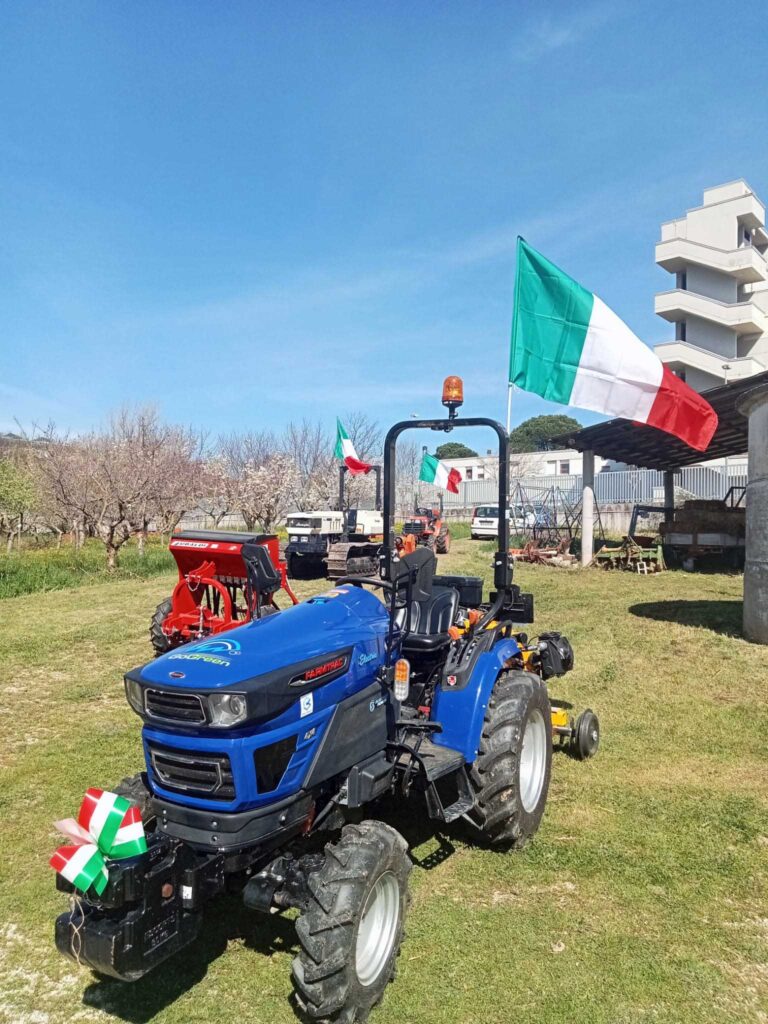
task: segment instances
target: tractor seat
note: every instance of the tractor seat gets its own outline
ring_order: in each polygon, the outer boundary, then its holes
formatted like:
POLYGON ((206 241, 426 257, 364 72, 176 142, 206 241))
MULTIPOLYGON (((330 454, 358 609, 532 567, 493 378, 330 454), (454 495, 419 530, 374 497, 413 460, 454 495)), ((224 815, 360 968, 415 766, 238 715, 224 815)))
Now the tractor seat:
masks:
POLYGON ((410 631, 403 640, 403 651, 409 653, 422 653, 438 651, 451 642, 448 630, 455 620, 459 605, 459 593, 453 586, 435 586, 427 599, 411 605, 410 631))
POLYGON ((276 592, 282 585, 281 574, 274 565, 265 546, 250 540, 244 543, 242 547, 242 555, 246 568, 248 580, 253 589, 263 596, 267 596, 276 592))

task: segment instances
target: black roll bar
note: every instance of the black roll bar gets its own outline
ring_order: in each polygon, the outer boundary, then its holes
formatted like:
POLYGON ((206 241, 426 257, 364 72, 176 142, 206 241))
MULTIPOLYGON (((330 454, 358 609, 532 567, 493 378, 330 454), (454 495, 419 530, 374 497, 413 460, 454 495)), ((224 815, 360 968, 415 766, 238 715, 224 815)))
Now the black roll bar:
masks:
MULTIPOLYGON (((339 490, 338 507, 340 511, 345 511, 345 475, 348 471, 347 466, 342 463, 339 468, 339 490)), ((381 511, 381 466, 375 463, 371 468, 375 476, 375 511, 381 511)))
POLYGON ((498 421, 484 417, 450 417, 452 418, 399 421, 389 429, 384 443, 383 480, 384 544, 380 556, 380 570, 383 579, 391 579, 391 562, 395 548, 395 536, 394 532, 395 512, 396 443, 399 436, 407 430, 428 429, 447 433, 458 427, 487 427, 496 432, 499 442, 499 463, 498 478, 499 490, 498 549, 494 557, 494 585, 500 593, 508 591, 512 585, 512 567, 509 560, 509 526, 507 517, 509 461, 508 450, 508 438, 505 428, 498 421))

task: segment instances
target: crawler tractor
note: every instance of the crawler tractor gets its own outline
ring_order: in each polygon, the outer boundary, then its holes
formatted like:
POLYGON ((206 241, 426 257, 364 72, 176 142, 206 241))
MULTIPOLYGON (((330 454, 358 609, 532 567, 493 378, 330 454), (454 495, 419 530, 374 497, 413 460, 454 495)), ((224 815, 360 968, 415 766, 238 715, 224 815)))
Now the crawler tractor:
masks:
POLYGON ((379 553, 383 539, 383 522, 380 493, 381 466, 372 466, 376 479, 375 510, 357 508, 345 509, 345 482, 346 466, 342 465, 339 472, 339 489, 338 510, 324 510, 290 514, 286 519, 289 539, 285 552, 288 574, 292 578, 325 576, 333 580, 349 575, 369 575, 377 571, 379 553))
MULTIPOLYGON (((139 805, 148 835, 148 852, 131 859, 109 861, 108 881, 100 897, 90 892, 55 922, 58 950, 115 979, 136 980, 194 942, 221 893, 239 891, 246 906, 262 914, 296 908, 299 950, 292 967, 296 1004, 311 1020, 349 1024, 366 1018, 392 978, 403 935, 411 864, 405 839, 381 817, 381 798, 389 794, 391 814, 404 799, 421 801, 438 829, 461 818, 484 842, 508 849, 522 846, 538 829, 547 799, 553 748, 547 678, 569 670, 573 656, 566 638, 552 632, 530 643, 517 627, 533 619, 533 599, 513 584, 505 517, 507 494, 507 436, 503 426, 489 419, 457 417, 461 398, 454 378, 444 397, 448 418, 400 422, 387 433, 384 462, 385 539, 376 575, 339 580, 333 588, 302 603, 168 653, 125 675, 126 697, 143 724, 144 770, 117 788, 139 805), (394 532, 396 440, 408 428, 449 432, 455 427, 486 427, 496 432, 500 445, 498 549, 493 557, 493 588, 486 599, 480 577, 437 576, 435 554, 425 546, 399 557, 394 532)), ((248 582, 257 604, 275 583, 268 558, 256 557, 248 582)), ((443 937, 454 958, 462 955, 460 937, 443 937)), ((72 892, 69 882, 57 874, 59 889, 72 892)))
POLYGON ((298 600, 287 581, 286 565, 280 561, 277 535, 202 530, 180 532, 171 538, 169 548, 177 564, 179 579, 170 597, 160 603, 153 614, 150 626, 150 639, 156 654, 160 655, 191 640, 202 640, 238 627, 251 620, 261 618, 278 610, 274 595, 282 589, 294 605, 298 600), (260 589, 254 586, 256 572, 260 573, 260 589), (257 571, 255 567, 257 560, 262 568, 257 571))

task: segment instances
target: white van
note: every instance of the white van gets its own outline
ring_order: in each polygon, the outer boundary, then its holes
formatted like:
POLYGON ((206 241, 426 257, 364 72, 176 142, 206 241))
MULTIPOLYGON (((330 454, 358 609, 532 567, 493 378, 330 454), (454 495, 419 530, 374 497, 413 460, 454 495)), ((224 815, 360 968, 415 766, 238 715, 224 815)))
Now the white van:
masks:
MULTIPOLYGON (((471 538, 475 539, 496 537, 498 533, 498 520, 499 514, 498 505, 488 505, 477 507, 473 509, 471 524, 471 538)), ((537 516, 533 507, 517 504, 507 511, 507 515, 510 522, 510 527, 513 532, 521 532, 532 527, 537 522, 537 516)))

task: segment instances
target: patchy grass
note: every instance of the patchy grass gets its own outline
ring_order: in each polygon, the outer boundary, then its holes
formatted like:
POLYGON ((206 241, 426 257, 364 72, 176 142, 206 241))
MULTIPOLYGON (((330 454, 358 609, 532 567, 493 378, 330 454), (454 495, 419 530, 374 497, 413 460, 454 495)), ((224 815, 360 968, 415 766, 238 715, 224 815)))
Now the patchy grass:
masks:
POLYGON ((49 546, 25 548, 20 552, 0 555, 0 599, 45 591, 60 590, 118 579, 144 579, 170 571, 174 565, 166 543, 152 537, 146 545, 145 554, 141 557, 134 542, 130 541, 121 548, 119 556, 119 568, 112 575, 107 571, 104 546, 98 540, 88 540, 79 552, 70 544, 64 544, 59 550, 49 546))
MULTIPOLYGON (((738 577, 668 573, 652 577, 519 566, 518 582, 537 596, 537 629, 560 628, 570 636, 576 652, 576 670, 553 686, 553 693, 600 713, 604 743, 596 760, 582 764, 557 754, 548 809, 536 840, 521 854, 501 854, 478 848, 463 828, 436 837, 417 805, 386 810, 412 843, 414 900, 397 980, 370 1019, 377 1024, 482 1024, 586 1022, 593 1024, 753 1024, 768 1021, 768 870, 768 783, 765 754, 768 653, 738 636, 741 582, 738 577)), ((109 785, 141 765, 139 723, 122 698, 122 672, 148 657, 147 624, 152 610, 173 584, 170 574, 150 580, 130 580, 8 600, 0 604, 0 743, 3 870, 0 877, 0 1020, 8 1024, 62 1024, 73 1021, 185 1024, 245 1019, 262 1024, 294 1024, 288 972, 295 945, 291 920, 246 914, 235 898, 211 906, 200 942, 134 986, 100 980, 54 953, 52 920, 65 906, 46 861, 57 840, 50 822, 75 811, 87 785, 109 785)), ((445 571, 489 574, 490 545, 460 541, 441 565, 445 571)), ((303 596, 326 585, 299 583, 303 596)))

